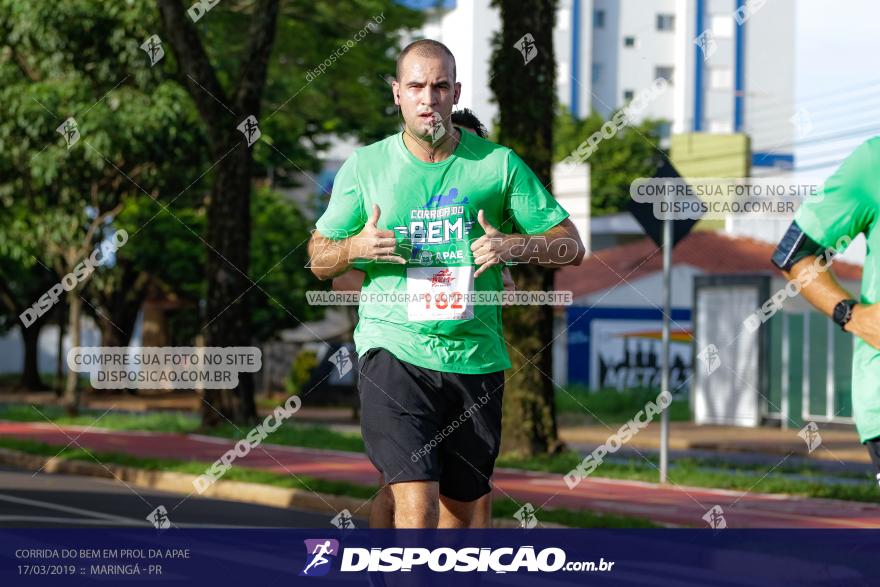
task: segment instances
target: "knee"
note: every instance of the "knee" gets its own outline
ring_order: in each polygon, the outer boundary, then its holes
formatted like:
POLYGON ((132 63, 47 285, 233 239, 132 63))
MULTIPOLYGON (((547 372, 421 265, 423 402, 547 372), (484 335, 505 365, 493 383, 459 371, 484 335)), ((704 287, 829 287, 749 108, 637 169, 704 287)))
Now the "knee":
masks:
POLYGON ((394 501, 394 513, 395 527, 400 528, 436 528, 439 520, 439 506, 437 501, 408 500, 394 501))

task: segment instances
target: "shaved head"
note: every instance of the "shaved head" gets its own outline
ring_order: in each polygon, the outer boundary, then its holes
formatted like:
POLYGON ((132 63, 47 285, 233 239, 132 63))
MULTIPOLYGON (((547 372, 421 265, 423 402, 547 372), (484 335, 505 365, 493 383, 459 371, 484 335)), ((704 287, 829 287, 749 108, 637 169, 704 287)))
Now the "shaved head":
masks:
POLYGON ((437 41, 429 39, 423 39, 412 42, 405 47, 398 57, 396 64, 396 78, 401 81, 402 73, 402 65, 406 57, 411 53, 419 57, 428 58, 442 58, 447 60, 451 66, 452 81, 454 82, 456 78, 456 68, 455 59, 451 51, 443 44, 437 41))

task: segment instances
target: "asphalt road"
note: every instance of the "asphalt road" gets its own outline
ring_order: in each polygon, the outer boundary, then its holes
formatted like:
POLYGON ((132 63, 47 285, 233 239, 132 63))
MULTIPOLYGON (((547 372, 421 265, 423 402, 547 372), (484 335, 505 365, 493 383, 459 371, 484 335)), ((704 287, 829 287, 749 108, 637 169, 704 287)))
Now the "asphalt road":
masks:
MULTIPOLYGON (((79 476, 38 473, 0 466, 0 527, 134 527, 151 525, 147 518, 158 506, 164 506, 171 524, 176 527, 245 527, 332 528, 330 521, 333 514, 315 513, 192 496, 188 498, 184 495, 135 487, 113 480, 79 476)), ((356 527, 366 527, 366 520, 355 518, 356 527)))

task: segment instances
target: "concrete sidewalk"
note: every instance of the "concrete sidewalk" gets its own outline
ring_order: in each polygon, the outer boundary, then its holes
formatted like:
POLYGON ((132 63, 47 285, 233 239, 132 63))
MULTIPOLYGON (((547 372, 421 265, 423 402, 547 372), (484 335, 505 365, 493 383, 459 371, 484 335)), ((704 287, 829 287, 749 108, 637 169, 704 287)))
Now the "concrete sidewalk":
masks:
MULTIPOLYGON (((721 508, 727 527, 802 528, 880 528, 880 506, 873 504, 712 489, 615 480, 590 477, 570 490, 559 475, 501 469, 493 478, 496 496, 510 498, 521 504, 529 501, 536 510, 538 519, 542 509, 562 508, 641 517, 669 525, 708 527, 703 517, 717 505, 721 508)), ((62 446, 72 443, 94 451, 123 453, 144 457, 207 461, 212 462, 234 445, 232 441, 206 436, 136 432, 125 432, 30 423, 0 422, 0 436, 20 438, 62 446)), ((236 460, 235 465, 293 475, 306 475, 318 478, 342 480, 369 486, 377 486, 377 473, 364 454, 282 446, 265 443, 246 457, 236 460)))

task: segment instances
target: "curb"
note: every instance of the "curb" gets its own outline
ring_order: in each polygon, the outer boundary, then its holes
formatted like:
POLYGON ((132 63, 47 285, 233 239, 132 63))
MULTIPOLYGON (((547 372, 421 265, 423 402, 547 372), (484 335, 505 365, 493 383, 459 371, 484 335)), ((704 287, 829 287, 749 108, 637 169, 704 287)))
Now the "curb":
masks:
MULTIPOLYGON (((139 487, 185 494, 195 493, 193 482, 198 476, 184 473, 147 470, 111 464, 104 464, 35 455, 0 447, 0 464, 11 465, 28 470, 96 477, 119 480, 139 487)), ((219 480, 211 485, 205 492, 197 496, 263 505, 281 508, 291 508, 336 514, 345 508, 350 511, 369 510, 369 501, 351 497, 311 492, 300 489, 277 487, 255 483, 219 480)))
MULTIPOLYGON (((52 474, 69 474, 119 480, 140 487, 177 493, 190 494, 194 492, 193 480, 198 479, 196 475, 174 472, 152 471, 119 465, 94 463, 57 457, 45 457, 0 447, 0 464, 52 474)), ((219 480, 215 482, 204 493, 197 496, 283 508, 293 508, 312 512, 337 514, 345 508, 351 512, 364 511, 367 518, 371 501, 352 497, 318 493, 299 489, 277 487, 255 483, 219 480)), ((493 518, 493 527, 521 529, 520 524, 515 520, 493 518)), ((566 528, 560 524, 542 522, 541 526, 547 528, 566 528)))

